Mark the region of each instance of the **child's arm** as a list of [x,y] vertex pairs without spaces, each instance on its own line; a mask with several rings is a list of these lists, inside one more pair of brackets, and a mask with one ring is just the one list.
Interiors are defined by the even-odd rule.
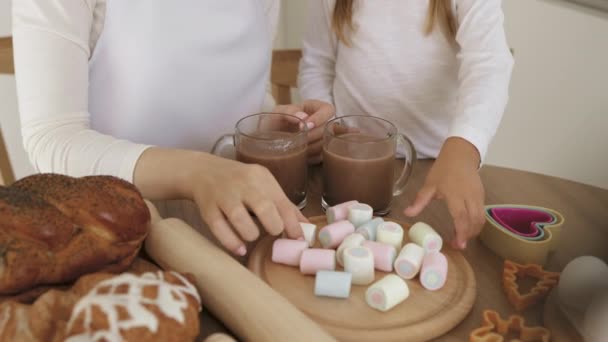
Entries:
[[300,65],[298,81],[298,86],[300,95],[303,100],[314,99],[319,100],[333,104],[333,85],[335,74],[335,61],[337,49],[337,38],[331,27],[331,17],[333,10],[333,5],[334,1],[322,0],[316,0],[312,1],[308,1],[307,26],[303,41],[303,55]]
[[453,245],[458,248],[465,248],[467,240],[477,235],[481,230],[485,221],[484,206],[484,192],[478,170],[501,119],[508,99],[508,89],[513,63],[513,59],[509,51],[503,27],[503,16],[500,0],[455,0],[457,5],[458,28],[456,38],[460,50],[457,56],[460,63],[459,74],[459,99],[449,131],[449,137],[445,142],[436,161],[428,175],[424,187],[420,190],[414,203],[404,211],[407,216],[417,216],[433,198],[445,199],[453,219],[456,233]]
[[446,140],[437,159],[428,174],[424,185],[417,195],[414,203],[404,210],[407,216],[416,216],[434,199],[444,199],[454,222],[456,235],[451,244],[456,248],[465,249],[466,241],[478,234],[485,221],[484,207],[484,189],[477,170],[480,162],[480,157],[476,148],[466,140],[456,137],[451,137]]
[[489,144],[495,133],[503,115],[508,99],[508,90],[513,64],[513,58],[509,50],[503,25],[504,17],[501,7],[502,0],[454,0],[457,5],[457,14],[458,27],[455,39],[460,49],[457,55],[459,63],[459,74],[458,101],[449,130],[449,136],[460,137],[468,141],[476,147],[483,162]]

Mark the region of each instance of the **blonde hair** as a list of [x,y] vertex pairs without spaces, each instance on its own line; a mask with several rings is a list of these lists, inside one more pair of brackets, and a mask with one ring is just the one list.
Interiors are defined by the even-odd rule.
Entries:
[[[453,38],[456,33],[455,17],[451,9],[451,0],[430,0],[424,29],[424,33],[428,35],[433,32],[435,26],[439,26],[449,38]],[[332,28],[339,40],[350,47],[350,41],[348,34],[354,31],[353,21],[354,5],[354,0],[336,0],[332,20]]]

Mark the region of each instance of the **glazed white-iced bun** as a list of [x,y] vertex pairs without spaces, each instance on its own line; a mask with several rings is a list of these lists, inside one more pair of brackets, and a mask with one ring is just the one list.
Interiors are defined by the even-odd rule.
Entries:
[[608,289],[608,265],[598,258],[591,256],[581,256],[571,261],[562,271],[558,285],[558,296],[562,308],[568,310],[580,315],[584,314],[591,303],[593,297],[604,289]]
[[582,334],[586,342],[603,342],[608,341],[608,288],[599,292],[593,297],[584,317]]

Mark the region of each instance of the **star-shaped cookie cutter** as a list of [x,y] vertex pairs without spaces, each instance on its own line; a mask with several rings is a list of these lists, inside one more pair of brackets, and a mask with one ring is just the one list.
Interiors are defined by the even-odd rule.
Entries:
[[[556,272],[550,272],[543,270],[542,266],[535,264],[522,265],[505,259],[503,274],[503,288],[510,303],[514,306],[517,311],[522,311],[531,306],[537,303],[545,297],[554,286],[558,283],[559,279],[560,273]],[[518,276],[529,276],[538,279],[536,285],[528,292],[524,294],[520,293],[517,281]]]
[[469,337],[469,342],[501,342],[505,341],[506,337],[509,332],[519,333],[519,338],[511,341],[519,341],[523,342],[534,341],[549,342],[551,334],[549,330],[543,327],[536,326],[534,327],[529,327],[525,325],[525,321],[523,317],[519,315],[511,315],[508,320],[503,320],[497,312],[492,310],[485,310],[483,313],[483,319],[482,326],[472,331]]

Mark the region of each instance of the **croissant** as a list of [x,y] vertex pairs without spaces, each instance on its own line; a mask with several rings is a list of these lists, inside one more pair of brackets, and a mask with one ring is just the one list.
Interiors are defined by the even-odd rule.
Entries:
[[93,176],[78,178],[55,174],[38,174],[21,179],[9,187],[0,187],[0,295],[14,294],[42,285],[67,283],[75,280],[81,275],[98,271],[119,272],[128,268],[137,254],[149,230],[150,214],[140,193],[132,184],[112,176]]

